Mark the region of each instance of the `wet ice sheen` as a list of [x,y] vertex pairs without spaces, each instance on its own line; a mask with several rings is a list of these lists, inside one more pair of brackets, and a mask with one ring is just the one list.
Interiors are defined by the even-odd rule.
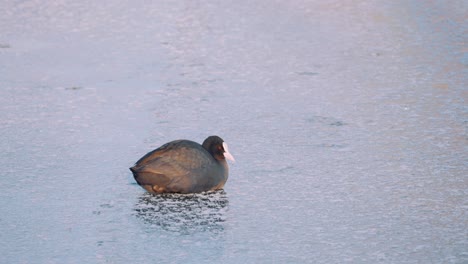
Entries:
[[[321,1],[204,3],[189,1],[160,1],[143,4],[124,2],[55,2],[7,1],[0,10],[0,70],[2,77],[0,91],[0,165],[2,172],[0,179],[0,263],[247,263],[464,263],[468,262],[466,138],[466,56],[461,43],[466,43],[462,1],[397,1],[325,2]],[[200,142],[213,133],[225,138],[236,160],[224,191],[187,195],[151,196],[135,183],[128,169],[137,158],[167,141],[184,138]]]

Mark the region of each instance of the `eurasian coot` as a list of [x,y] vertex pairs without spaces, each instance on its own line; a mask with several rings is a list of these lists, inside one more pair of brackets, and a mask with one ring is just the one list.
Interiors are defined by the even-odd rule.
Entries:
[[226,159],[234,161],[233,157],[228,151],[227,145],[219,136],[210,136],[201,145],[195,142],[188,140],[178,140],[167,143],[160,147],[148,153],[136,162],[135,166],[130,168],[138,184],[151,193],[194,193],[212,190],[222,189],[228,177],[228,167]]

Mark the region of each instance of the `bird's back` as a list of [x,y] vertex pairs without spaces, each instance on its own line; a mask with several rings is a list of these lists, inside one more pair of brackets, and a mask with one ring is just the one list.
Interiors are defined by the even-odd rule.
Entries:
[[[148,153],[139,160],[131,169],[137,182],[146,189],[152,192],[179,192],[183,193],[204,191],[219,185],[221,181],[225,180],[223,167],[199,144],[195,142],[187,140],[177,140],[168,143],[155,150]],[[150,190],[146,186],[151,186]]]

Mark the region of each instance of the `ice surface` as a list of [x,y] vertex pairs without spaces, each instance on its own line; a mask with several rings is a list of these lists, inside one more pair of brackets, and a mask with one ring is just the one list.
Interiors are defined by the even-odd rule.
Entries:
[[[0,168],[0,263],[444,263],[468,263],[467,95],[466,2],[458,1],[297,1],[152,1],[3,1],[0,10]],[[230,177],[223,191],[206,194],[151,196],[135,183],[128,168],[145,153],[169,141],[182,138],[200,142],[213,133],[225,139],[237,163],[230,165]]]

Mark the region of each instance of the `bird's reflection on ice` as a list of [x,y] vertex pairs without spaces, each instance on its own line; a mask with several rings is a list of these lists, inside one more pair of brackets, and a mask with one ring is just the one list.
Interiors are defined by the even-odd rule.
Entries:
[[224,190],[216,191],[195,194],[171,194],[153,195],[145,192],[139,199],[135,207],[136,216],[152,227],[158,227],[171,232],[176,232],[182,234],[189,234],[197,232],[206,232],[206,231],[218,233],[224,230],[225,215],[229,204],[227,196]]

